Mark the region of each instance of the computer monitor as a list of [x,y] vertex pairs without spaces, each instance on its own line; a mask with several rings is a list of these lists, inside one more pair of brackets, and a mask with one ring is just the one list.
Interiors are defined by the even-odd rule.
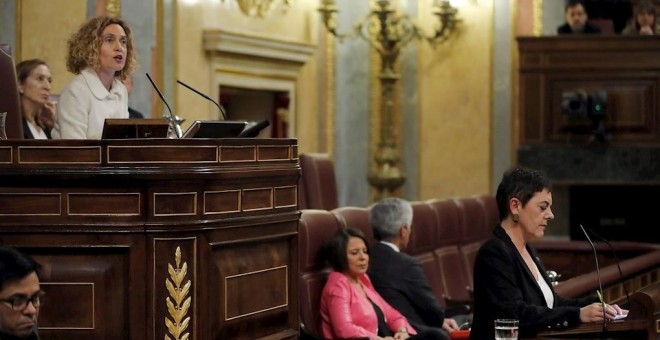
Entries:
[[101,139],[120,139],[143,138],[166,138],[169,127],[169,122],[165,119],[105,119],[104,126]]
[[196,120],[185,132],[181,138],[233,138],[238,137],[245,128],[248,122],[243,121],[214,121]]

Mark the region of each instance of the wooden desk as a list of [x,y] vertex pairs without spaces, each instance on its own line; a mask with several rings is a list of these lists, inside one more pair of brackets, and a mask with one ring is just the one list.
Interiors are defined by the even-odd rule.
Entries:
[[46,141],[26,140],[0,141],[0,243],[25,250],[44,266],[43,288],[47,293],[39,321],[41,339],[178,339],[177,332],[192,339],[296,339],[298,334],[298,213],[297,183],[300,172],[296,139],[133,139],[97,141]]
[[624,320],[619,320],[608,323],[604,332],[603,324],[593,323],[583,324],[574,328],[561,331],[543,332],[538,335],[538,339],[602,338],[611,339],[660,339],[660,281],[649,286],[634,293],[630,297],[631,303],[629,316]]

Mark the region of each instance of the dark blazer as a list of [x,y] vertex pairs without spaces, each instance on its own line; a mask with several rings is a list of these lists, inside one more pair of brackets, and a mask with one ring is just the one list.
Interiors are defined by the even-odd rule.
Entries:
[[[601,33],[601,28],[587,21],[585,24],[584,29],[582,32],[576,33],[579,34],[594,34]],[[565,23],[557,28],[557,33],[560,34],[576,34],[567,23]]]
[[[26,139],[34,139],[34,137],[31,131],[25,118],[23,117],[22,116],[23,130],[23,138]],[[45,133],[48,139],[52,139],[51,134],[52,133],[48,130],[44,130]]]
[[541,331],[549,329],[562,329],[580,325],[580,308],[584,306],[597,301],[597,296],[590,296],[578,299],[562,298],[555,293],[535,249],[527,243],[526,247],[543,278],[551,288],[554,298],[553,308],[548,308],[541,290],[534,277],[508,235],[502,227],[497,226],[488,240],[482,245],[477,254],[474,267],[474,306],[472,327],[470,333],[470,339],[494,339],[494,320],[498,318],[513,318],[519,320],[520,337],[531,337]]
[[370,257],[368,273],[374,286],[380,295],[391,305],[406,317],[412,326],[419,331],[431,331],[436,332],[440,331],[448,337],[447,333],[441,328],[445,317],[445,312],[432,291],[418,259],[407,254],[396,251],[386,244],[378,242],[370,250]]

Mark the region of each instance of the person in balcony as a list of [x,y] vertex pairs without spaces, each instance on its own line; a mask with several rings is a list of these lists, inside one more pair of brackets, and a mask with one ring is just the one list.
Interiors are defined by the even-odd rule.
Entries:
[[557,28],[557,33],[561,35],[564,34],[593,34],[602,33],[599,27],[589,22],[587,13],[583,3],[581,0],[572,0],[567,3],[565,11],[566,15],[566,23]]
[[639,3],[635,8],[633,17],[625,28],[623,29],[622,34],[629,35],[657,35],[656,20],[656,7],[651,1],[643,1]]
[[622,309],[616,304],[611,305],[600,301],[596,295],[573,299],[557,296],[536,250],[528,243],[543,237],[546,229],[553,218],[551,184],[547,176],[537,170],[518,167],[505,172],[495,194],[501,220],[500,226],[496,227],[491,236],[480,248],[475,259],[474,272],[474,306],[472,327],[470,331],[470,339],[494,339],[494,319],[519,319],[519,337],[532,337],[544,330],[559,330],[589,322],[605,323],[619,315],[627,315],[628,311]]

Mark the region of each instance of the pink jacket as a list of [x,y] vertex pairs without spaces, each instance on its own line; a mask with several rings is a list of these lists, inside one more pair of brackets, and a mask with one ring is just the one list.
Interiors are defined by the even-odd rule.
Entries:
[[[352,284],[344,274],[334,271],[330,274],[322,292],[320,308],[321,308],[322,326],[323,335],[326,339],[349,338],[366,337],[376,340],[378,323],[376,314],[371,304],[361,293],[358,287]],[[417,334],[404,316],[386,302],[375,290],[368,276],[364,274],[359,278],[369,299],[379,306],[383,313],[390,329],[394,332],[402,327],[406,327],[410,334]]]

